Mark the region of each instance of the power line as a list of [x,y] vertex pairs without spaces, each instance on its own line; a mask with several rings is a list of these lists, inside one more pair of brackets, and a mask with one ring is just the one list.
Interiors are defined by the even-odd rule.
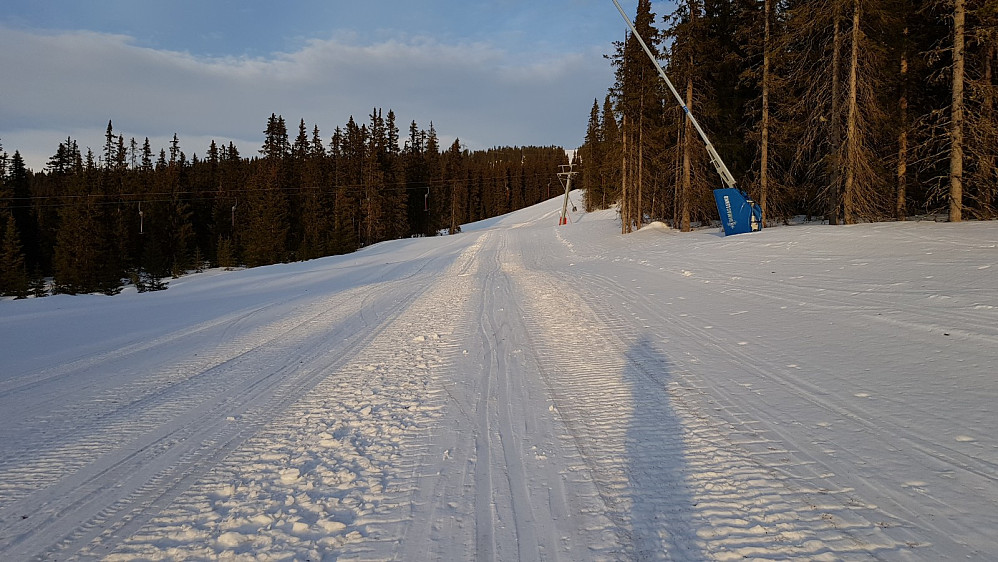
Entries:
[[[502,181],[507,179],[505,174],[501,175],[456,179],[438,179],[415,182],[401,182],[379,186],[359,184],[302,186],[284,187],[263,187],[217,190],[156,191],[137,193],[105,193],[41,195],[0,197],[0,203],[9,202],[18,204],[3,206],[8,209],[41,208],[56,208],[74,205],[83,200],[95,205],[117,205],[139,203],[187,202],[223,200],[254,193],[279,191],[291,194],[298,194],[323,190],[333,193],[346,191],[351,194],[360,194],[372,189],[382,193],[389,192],[435,190],[442,188],[469,187],[475,184]],[[524,176],[517,174],[518,178],[535,179],[549,176],[551,174],[538,172]],[[51,203],[35,203],[39,201],[54,201],[58,201]]]

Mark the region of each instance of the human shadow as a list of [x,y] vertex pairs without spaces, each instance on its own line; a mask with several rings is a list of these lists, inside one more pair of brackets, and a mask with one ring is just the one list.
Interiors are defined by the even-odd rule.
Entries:
[[693,516],[696,504],[687,482],[689,469],[682,424],[673,407],[668,387],[673,378],[672,367],[668,358],[647,335],[642,335],[626,352],[622,378],[630,386],[634,407],[626,432],[626,446],[631,505],[629,516],[634,558],[639,559],[699,560],[704,558],[698,539]]

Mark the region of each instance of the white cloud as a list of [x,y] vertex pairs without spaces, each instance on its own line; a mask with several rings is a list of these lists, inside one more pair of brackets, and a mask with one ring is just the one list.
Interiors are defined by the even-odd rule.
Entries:
[[458,137],[470,148],[512,144],[561,144],[571,148],[580,143],[593,98],[602,96],[612,77],[599,51],[554,55],[535,54],[528,60],[485,43],[444,44],[427,37],[407,37],[363,45],[348,36],[308,41],[301,50],[262,58],[199,58],[186,53],[138,47],[129,36],[85,32],[59,33],[31,32],[0,27],[0,72],[6,78],[0,104],[0,140],[9,153],[19,148],[31,167],[38,169],[69,134],[83,146],[100,146],[108,119],[113,120],[116,131],[140,140],[147,135],[158,152],[157,139],[168,139],[177,131],[185,152],[203,154],[210,138],[235,141],[243,155],[254,154],[262,140],[262,131],[270,113],[283,114],[292,129],[302,117],[310,127],[317,123],[325,139],[351,115],[364,121],[372,108],[394,109],[403,133],[412,119],[425,128],[432,119],[443,140]]

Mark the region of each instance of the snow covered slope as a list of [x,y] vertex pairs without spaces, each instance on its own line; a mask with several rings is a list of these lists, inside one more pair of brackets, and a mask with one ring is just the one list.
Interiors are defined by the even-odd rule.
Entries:
[[466,226],[461,235],[380,244],[347,256],[233,272],[215,271],[174,280],[165,292],[0,301],[0,559],[212,559],[595,560],[618,559],[988,559],[998,555],[998,223],[899,223],[843,227],[797,226],[726,238],[715,232],[679,234],[655,226],[622,238],[612,212],[574,213],[572,225],[556,226],[561,201],[553,200],[504,217]]

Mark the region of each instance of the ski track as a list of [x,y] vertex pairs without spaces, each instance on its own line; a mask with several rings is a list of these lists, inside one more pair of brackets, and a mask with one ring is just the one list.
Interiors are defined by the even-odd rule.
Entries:
[[[600,223],[584,230],[553,226],[557,212],[542,206],[424,246],[409,240],[405,260],[382,244],[358,253],[350,284],[306,297],[296,292],[157,334],[0,379],[0,398],[13,414],[0,429],[0,556],[4,559],[656,560],[927,560],[950,556],[985,558],[995,547],[998,459],[994,445],[990,356],[979,349],[998,345],[998,304],[988,262],[966,271],[957,297],[935,279],[961,261],[916,259],[942,250],[993,259],[994,242],[919,225],[868,226],[864,235],[904,239],[906,256],[854,252],[835,240],[856,238],[847,228],[822,230],[820,245],[808,229],[797,239],[768,245],[767,232],[726,239],[720,254],[715,238],[691,235],[686,245],[668,244],[669,231],[628,235],[641,249],[632,251]],[[858,334],[878,342],[839,369],[837,334]],[[344,272],[319,269],[301,274],[298,288]],[[757,262],[732,264],[741,244],[754,244]],[[961,412],[931,407],[931,400],[956,400]],[[925,365],[938,361],[941,370],[929,382]],[[261,278],[278,290],[282,276]]]
[[786,451],[755,436],[750,419],[733,428],[702,412],[688,396],[694,390],[654,341],[605,311],[598,313],[581,302],[563,298],[568,288],[553,279],[536,279],[531,284],[549,284],[538,316],[564,319],[538,330],[542,336],[559,343],[549,349],[570,349],[569,353],[548,358],[546,364],[573,363],[573,370],[546,373],[560,412],[594,473],[609,517],[614,521],[619,543],[627,546],[623,556],[630,559],[666,559],[681,560],[803,557],[837,559],[855,552],[872,553],[897,547],[893,542],[858,541],[840,531],[845,526],[875,527],[852,518],[828,521],[828,507],[806,494],[789,489],[770,461],[737,449],[735,442],[749,435],[783,466],[790,464]]
[[[108,559],[161,558],[177,559],[270,556],[274,551],[319,560],[328,551],[363,553],[379,545],[394,548],[399,525],[393,523],[416,489],[420,465],[416,462],[426,454],[428,426],[439,416],[441,391],[433,385],[433,377],[449,347],[449,332],[429,331],[443,320],[429,304],[461,298],[454,288],[446,284],[417,299],[406,299],[398,314],[389,318],[352,358],[324,368],[322,381],[216,466],[197,483],[111,553]],[[458,277],[468,266],[473,247],[460,257],[446,275]],[[391,296],[394,292],[377,287]]]
[[[812,509],[816,507],[859,548],[849,556],[850,548],[827,550],[833,557],[934,558],[921,549],[981,556],[993,549],[991,531],[997,521],[992,509],[998,465],[981,447],[967,448],[995,419],[986,397],[994,392],[983,382],[979,408],[965,402],[959,406],[969,412],[959,416],[973,425],[957,429],[951,446],[924,430],[939,424],[930,405],[924,412],[912,407],[921,395],[885,389],[874,398],[868,392],[832,393],[839,381],[852,381],[868,387],[880,384],[880,368],[901,369],[904,362],[934,362],[929,352],[939,346],[939,336],[966,335],[961,341],[950,344],[952,357],[980,354],[979,344],[990,345],[998,324],[981,321],[992,308],[969,302],[952,318],[938,309],[928,310],[916,299],[935,290],[932,286],[890,303],[876,302],[855,291],[829,298],[823,289],[812,307],[819,284],[798,286],[780,281],[751,280],[752,294],[763,302],[744,301],[742,278],[700,266],[696,273],[682,270],[668,282],[670,295],[666,302],[641,288],[657,289],[647,272],[660,276],[663,268],[650,261],[615,257],[619,274],[608,276],[606,267],[573,270],[594,304],[634,332],[661,325],[656,337],[661,348],[677,350],[669,354],[679,375],[682,404],[694,404],[701,418],[724,430],[727,451],[739,450],[772,471]],[[909,316],[902,333],[916,341],[899,343],[888,358],[870,357],[865,378],[828,369],[819,349],[811,356],[787,357],[780,342],[770,346],[765,335],[773,326],[751,326],[680,311],[684,295],[707,294],[714,302],[713,310],[729,310],[750,322],[772,302],[799,304],[808,313],[830,308],[861,312],[833,317],[847,333],[870,332],[875,342],[883,324],[876,315],[888,312]],[[978,386],[974,373],[988,372],[975,363],[966,375],[939,373],[956,387]],[[809,337],[810,326],[798,320],[785,338]],[[994,291],[983,277],[982,298],[994,300]],[[798,419],[828,419],[808,428]],[[958,504],[940,499],[955,494],[965,498]],[[852,448],[848,441],[850,434],[863,436]],[[964,245],[971,248],[995,248],[989,243]],[[894,403],[885,411],[876,407],[884,400]],[[893,486],[883,476],[893,474],[896,480]],[[935,240],[935,248],[949,244]],[[839,520],[854,521],[844,527]]]
[[[33,449],[5,455],[0,465],[0,490],[4,501],[0,509],[0,553],[20,559],[67,556],[94,542],[80,553],[92,555],[137,528],[211,467],[215,459],[226,455],[323,378],[328,370],[347,360],[380,332],[381,327],[418,295],[425,284],[411,282],[416,272],[402,272],[401,280],[349,290],[283,310],[275,322],[260,324],[232,341],[225,336],[237,325],[215,322],[228,327],[217,340],[222,346],[197,359],[192,357],[122,387],[104,387],[100,395],[69,406],[69,410],[24,421],[26,426],[44,427],[48,418],[76,422],[32,443]],[[149,344],[127,349],[125,357],[184,339],[174,333]],[[386,317],[371,325],[363,309],[369,308]],[[106,366],[95,358],[81,364]],[[237,315],[236,323],[249,315]]]
[[429,451],[423,460],[410,497],[411,513],[381,545],[369,540],[341,553],[343,558],[422,560],[570,560],[588,557],[586,552],[615,552],[605,548],[608,522],[602,515],[597,493],[576,449],[561,442],[564,429],[534,374],[538,367],[530,332],[523,323],[523,311],[516,305],[520,297],[508,271],[507,235],[499,230],[483,234],[472,249],[475,260],[464,273],[448,276],[458,294],[450,294],[443,302],[467,302],[466,307],[454,309],[455,333],[464,335],[450,361],[446,361],[436,379],[445,401],[438,429],[429,431]]

